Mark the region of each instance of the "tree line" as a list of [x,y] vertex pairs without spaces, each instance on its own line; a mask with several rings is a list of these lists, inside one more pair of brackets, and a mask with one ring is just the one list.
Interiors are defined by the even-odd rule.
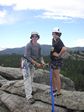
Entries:
[[[84,91],[84,60],[73,59],[69,57],[70,58],[64,59],[63,66],[61,70],[61,74],[62,74],[67,77],[68,77],[72,80],[74,81],[76,90]],[[11,55],[1,55],[0,58],[0,66],[9,67],[20,68],[21,63],[21,59],[22,55],[13,54]],[[49,56],[45,56],[44,59],[47,64],[48,62],[49,64],[50,60]],[[48,70],[49,70],[49,67],[45,68]]]

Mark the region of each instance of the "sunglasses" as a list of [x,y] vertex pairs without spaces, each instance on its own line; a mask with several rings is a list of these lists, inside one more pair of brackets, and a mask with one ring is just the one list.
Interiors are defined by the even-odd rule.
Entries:
[[38,38],[38,36],[36,35],[32,35],[32,38]]
[[56,35],[61,36],[61,33],[56,32],[52,32],[52,35]]

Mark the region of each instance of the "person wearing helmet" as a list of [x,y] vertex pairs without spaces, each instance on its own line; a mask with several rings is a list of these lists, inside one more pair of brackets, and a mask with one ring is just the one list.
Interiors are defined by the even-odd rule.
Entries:
[[52,79],[53,93],[54,97],[56,94],[57,96],[61,95],[61,85],[60,74],[60,70],[62,66],[62,62],[63,62],[62,56],[66,50],[67,50],[65,46],[60,38],[62,34],[63,33],[61,33],[59,28],[54,28],[52,32],[52,37],[53,35],[52,42],[52,46],[50,54],[51,62],[52,75]]
[[32,97],[32,83],[33,79],[32,81],[34,75],[35,67],[40,68],[42,68],[43,67],[45,63],[44,64],[44,60],[41,53],[41,46],[38,42],[37,44],[37,40],[40,38],[40,34],[39,36],[38,32],[32,32],[30,38],[31,39],[29,43],[27,44],[25,48],[24,56],[24,58],[25,56],[28,61],[28,66],[29,64],[28,68],[29,70],[28,71],[29,73],[27,74],[30,74],[31,80],[30,86],[30,90],[28,93],[28,89],[29,88],[25,87],[26,97],[31,104],[32,102],[33,104],[34,100]]

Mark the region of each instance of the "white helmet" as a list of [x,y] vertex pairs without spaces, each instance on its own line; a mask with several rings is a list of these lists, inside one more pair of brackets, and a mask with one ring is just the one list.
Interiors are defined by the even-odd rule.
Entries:
[[31,32],[31,35],[35,35],[33,34],[38,35],[38,32]]
[[39,40],[40,36],[38,33],[39,32],[31,32],[31,38],[30,36],[31,40],[33,35],[37,35]]
[[52,32],[54,32],[62,34],[63,33],[61,33],[59,28],[55,27],[56,28],[53,28]]

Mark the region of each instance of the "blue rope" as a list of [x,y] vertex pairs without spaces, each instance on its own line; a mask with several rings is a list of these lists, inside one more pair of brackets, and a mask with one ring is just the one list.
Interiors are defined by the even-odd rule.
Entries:
[[52,70],[50,66],[50,83],[51,95],[52,107],[52,111],[50,112],[54,112],[54,97],[53,92],[52,79]]

